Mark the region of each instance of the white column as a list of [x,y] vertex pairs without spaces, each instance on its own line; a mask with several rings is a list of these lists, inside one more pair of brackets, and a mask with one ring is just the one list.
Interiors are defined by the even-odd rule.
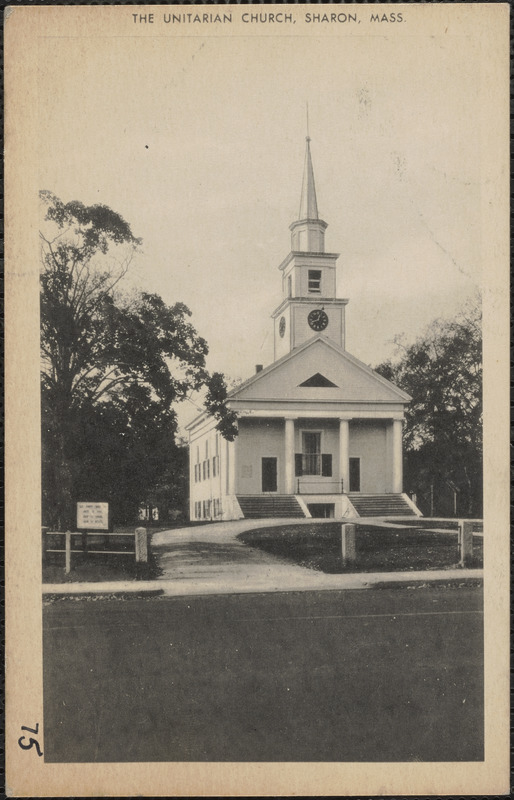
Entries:
[[284,461],[285,467],[284,471],[285,479],[285,494],[294,494],[296,490],[295,483],[295,470],[294,427],[294,418],[285,418],[285,444]]
[[339,489],[342,487],[342,491],[346,494],[349,490],[349,420],[345,419],[340,419],[339,446],[339,473],[341,483]]
[[227,495],[235,495],[236,491],[236,473],[235,442],[227,442]]
[[403,424],[402,420],[393,420],[392,465],[392,487],[393,493],[401,493],[403,489],[402,440],[402,434]]

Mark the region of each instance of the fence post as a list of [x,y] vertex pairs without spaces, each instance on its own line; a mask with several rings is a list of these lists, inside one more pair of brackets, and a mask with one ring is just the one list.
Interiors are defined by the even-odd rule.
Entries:
[[69,574],[71,567],[71,533],[69,530],[65,532],[65,573]]
[[139,527],[135,529],[135,558],[136,562],[148,562],[148,556],[147,529],[143,527]]
[[43,527],[41,528],[42,536],[42,562],[44,566],[47,562],[46,543],[46,532],[48,529],[48,527]]
[[471,521],[467,520],[459,520],[458,525],[458,533],[459,553],[460,557],[459,566],[466,567],[472,559],[473,553],[473,525]]
[[355,541],[356,527],[354,524],[341,524],[341,546],[343,565],[345,565],[356,562],[356,539]]

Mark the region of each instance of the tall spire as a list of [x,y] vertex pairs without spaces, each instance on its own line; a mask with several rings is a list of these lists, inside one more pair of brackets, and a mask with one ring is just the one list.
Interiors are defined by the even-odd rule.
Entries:
[[319,218],[312,161],[310,149],[311,136],[307,135],[301,199],[298,219],[290,225],[291,235],[291,247],[293,252],[324,253],[324,234],[327,224]]
[[319,220],[318,212],[315,185],[311,154],[310,149],[310,143],[311,139],[308,135],[306,138],[306,148],[300,207],[298,220]]

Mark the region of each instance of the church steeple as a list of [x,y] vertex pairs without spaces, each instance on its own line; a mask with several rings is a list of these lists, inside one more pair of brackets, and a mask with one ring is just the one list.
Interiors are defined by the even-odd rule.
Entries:
[[311,138],[306,136],[306,148],[300,207],[298,220],[294,221],[290,226],[292,247],[292,252],[305,252],[324,253],[324,234],[327,224],[323,220],[319,219],[310,145]]
[[318,220],[318,211],[314,175],[310,147],[311,138],[307,135],[306,140],[306,148],[302,189],[300,204],[300,208],[298,220]]
[[336,297],[336,264],[339,254],[325,252],[324,234],[328,224],[319,218],[309,136],[307,135],[299,218],[290,225],[292,244],[291,251],[278,268],[282,271],[282,301],[272,314],[274,321],[274,356],[276,360],[313,337],[321,335],[344,348],[345,344],[345,307],[349,300]]

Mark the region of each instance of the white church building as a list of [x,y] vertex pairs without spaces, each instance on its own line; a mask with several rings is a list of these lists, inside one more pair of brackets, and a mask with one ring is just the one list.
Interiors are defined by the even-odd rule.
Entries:
[[328,224],[319,218],[309,140],[308,136],[299,217],[291,225],[291,251],[280,265],[282,300],[272,315],[274,330],[274,362],[264,368],[258,366],[254,375],[230,393],[228,405],[238,414],[238,435],[234,442],[226,442],[216,430],[216,421],[205,412],[188,424],[190,460],[190,520],[226,520],[247,517],[337,517],[420,515],[416,507],[402,491],[402,425],[409,396],[345,350],[345,311],[348,300],[336,296],[337,253],[325,252],[325,231]]

